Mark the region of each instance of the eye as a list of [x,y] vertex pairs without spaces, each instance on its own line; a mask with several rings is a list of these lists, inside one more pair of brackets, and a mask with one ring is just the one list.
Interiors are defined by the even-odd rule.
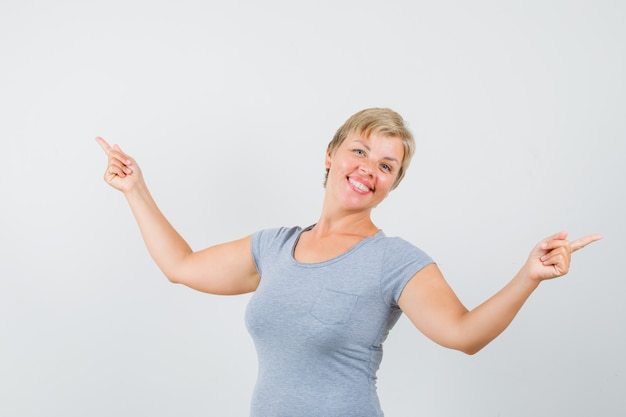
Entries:
[[382,164],[381,167],[383,170],[390,172],[392,171],[392,167],[388,164]]
[[365,151],[361,150],[363,149],[356,148],[351,151],[360,156],[364,156],[365,155]]

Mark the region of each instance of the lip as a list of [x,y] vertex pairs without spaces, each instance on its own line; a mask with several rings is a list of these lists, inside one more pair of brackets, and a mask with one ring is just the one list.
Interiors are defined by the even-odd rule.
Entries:
[[[347,182],[350,188],[356,192],[362,194],[366,194],[374,191],[372,188],[372,184],[366,180],[360,177],[356,176],[349,176],[347,177],[346,178]],[[364,186],[368,188],[368,191],[364,191],[358,188],[349,181],[351,180],[357,182],[364,185]]]

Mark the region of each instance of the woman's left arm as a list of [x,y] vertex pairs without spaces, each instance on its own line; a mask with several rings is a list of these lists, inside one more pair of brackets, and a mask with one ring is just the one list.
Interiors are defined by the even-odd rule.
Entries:
[[471,311],[467,310],[447,283],[438,267],[434,264],[428,265],[416,274],[405,287],[398,302],[401,309],[421,332],[440,345],[470,354],[475,354],[506,329],[527,299],[543,280],[559,277],[567,273],[570,265],[571,253],[601,239],[601,235],[593,234],[571,242],[567,240],[567,232],[560,232],[541,241],[531,252],[526,263],[509,283],[492,297]]

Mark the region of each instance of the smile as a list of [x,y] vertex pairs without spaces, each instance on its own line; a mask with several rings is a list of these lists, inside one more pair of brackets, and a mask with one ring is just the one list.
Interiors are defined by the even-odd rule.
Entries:
[[348,178],[349,183],[353,185],[354,187],[360,191],[364,192],[368,192],[371,191],[370,188],[363,184],[359,182],[352,179],[353,178]]

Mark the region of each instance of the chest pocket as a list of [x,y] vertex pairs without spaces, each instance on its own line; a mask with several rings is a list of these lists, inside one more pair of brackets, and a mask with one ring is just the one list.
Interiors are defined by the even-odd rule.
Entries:
[[310,314],[323,323],[333,325],[342,324],[347,322],[358,299],[357,295],[331,290],[323,289],[311,308]]

